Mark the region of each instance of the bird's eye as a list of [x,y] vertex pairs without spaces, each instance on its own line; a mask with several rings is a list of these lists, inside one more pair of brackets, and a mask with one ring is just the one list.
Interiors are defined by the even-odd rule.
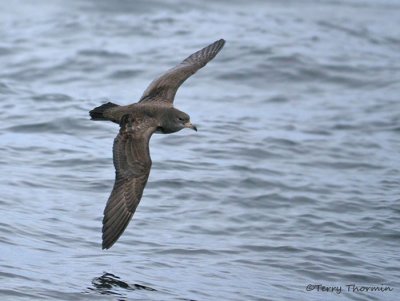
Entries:
[[179,122],[180,121],[184,121],[185,119],[181,117],[178,117]]

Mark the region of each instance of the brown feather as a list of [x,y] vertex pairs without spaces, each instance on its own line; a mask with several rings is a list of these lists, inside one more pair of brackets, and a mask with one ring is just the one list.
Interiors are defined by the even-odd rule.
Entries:
[[114,187],[109,198],[104,212],[103,225],[103,249],[108,249],[115,243],[124,231],[132,217],[140,201],[150,172],[151,164],[151,160],[149,152],[149,140],[156,127],[149,125],[136,128],[124,123],[121,127],[120,131],[114,141],[113,151],[114,159],[114,164],[116,171],[116,177]]
[[144,92],[139,102],[156,101],[166,102],[167,103],[172,104],[174,100],[177,91],[184,81],[205,65],[217,55],[224,45],[225,41],[221,39],[194,53],[181,62],[180,64],[169,70],[153,81]]

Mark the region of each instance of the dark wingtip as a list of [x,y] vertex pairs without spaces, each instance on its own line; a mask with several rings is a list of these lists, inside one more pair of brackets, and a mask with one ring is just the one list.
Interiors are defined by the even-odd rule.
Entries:
[[109,239],[111,238],[106,236],[105,226],[103,223],[103,227],[102,244],[102,250],[107,250],[111,248],[114,244],[118,238],[116,239]]
[[205,48],[209,48],[209,49],[213,54],[212,58],[211,59],[216,56],[217,53],[223,48],[225,44],[225,40],[223,39],[219,39],[207,47]]
[[103,238],[102,245],[102,250],[107,250],[109,248],[105,243],[104,239]]
[[111,248],[114,243],[115,242],[106,241],[103,237],[102,246],[102,250],[107,250]]
[[215,42],[214,41],[214,45],[217,45],[218,46],[218,50],[222,49],[222,48],[224,45],[226,41],[225,40],[221,38],[222,39],[220,39]]

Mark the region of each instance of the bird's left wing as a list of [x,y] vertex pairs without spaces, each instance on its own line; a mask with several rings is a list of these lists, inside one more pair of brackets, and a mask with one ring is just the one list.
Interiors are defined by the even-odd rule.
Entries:
[[139,102],[154,101],[158,101],[170,104],[172,105],[177,91],[181,84],[198,70],[206,65],[211,60],[215,57],[225,44],[225,40],[221,39],[194,53],[181,62],[181,63],[154,80],[148,87],[143,94]]
[[132,217],[139,203],[143,193],[144,188],[147,182],[152,164],[149,151],[149,140],[156,127],[147,127],[143,124],[138,128],[133,127],[128,117],[122,119],[120,132],[114,140],[113,151],[113,158],[116,171],[116,176],[114,186],[105,208],[104,213],[103,224],[102,249],[109,249],[118,239],[124,231]]

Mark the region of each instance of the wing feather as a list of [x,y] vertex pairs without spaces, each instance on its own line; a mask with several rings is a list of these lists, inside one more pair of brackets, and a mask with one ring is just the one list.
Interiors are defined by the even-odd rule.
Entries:
[[139,102],[152,101],[159,101],[171,104],[173,103],[177,90],[184,81],[205,65],[217,55],[224,45],[225,41],[221,39],[192,54],[175,67],[169,70],[153,81],[144,92]]
[[114,165],[116,170],[116,177],[113,189],[105,207],[103,222],[103,249],[108,249],[115,243],[124,231],[132,217],[141,199],[149,175],[152,162],[151,161],[149,150],[149,139],[156,128],[148,128],[145,130],[137,130],[127,129],[126,124],[124,124],[114,141],[113,154]]

